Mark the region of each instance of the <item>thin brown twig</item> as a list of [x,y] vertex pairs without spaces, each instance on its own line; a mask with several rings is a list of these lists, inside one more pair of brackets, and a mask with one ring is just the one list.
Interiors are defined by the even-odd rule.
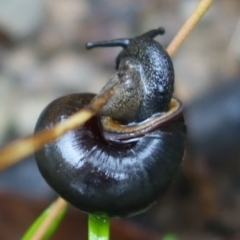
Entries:
[[60,211],[67,206],[67,202],[63,199],[59,197],[53,204],[50,210],[50,212],[40,226],[36,231],[32,237],[31,240],[39,240],[43,239],[44,236],[50,227],[53,221],[57,218]]
[[213,2],[215,0],[201,0],[196,7],[190,16],[182,27],[176,35],[169,45],[166,50],[169,54],[172,57],[179,48],[190,33],[195,27],[200,20],[207,11]]
[[[41,131],[28,137],[22,138],[0,149],[0,171],[12,165],[21,159],[31,154],[35,151],[39,150],[45,144],[63,135],[66,131],[71,130],[83,124],[100,110],[104,105],[110,97],[113,92],[109,91],[103,98],[99,98],[99,102],[98,106],[91,112],[92,105],[84,108],[75,114],[68,118],[65,122],[57,124],[52,128],[48,130]],[[188,35],[194,28],[206,12],[214,0],[201,0],[191,15],[172,41],[166,49],[170,56],[173,56],[175,52],[176,52]]]
[[42,148],[45,144],[58,138],[68,131],[78,127],[85,123],[89,119],[97,113],[106,103],[113,93],[114,86],[98,97],[93,100],[90,104],[83,108],[63,122],[57,124],[50,129],[40,131],[30,136],[23,138],[19,139],[4,147],[0,149],[0,171],[12,165],[18,161],[18,160],[23,158],[29,155]]

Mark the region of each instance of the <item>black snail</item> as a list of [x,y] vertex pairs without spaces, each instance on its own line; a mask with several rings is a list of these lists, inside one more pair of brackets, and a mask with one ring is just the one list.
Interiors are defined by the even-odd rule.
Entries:
[[[171,59],[159,43],[152,39],[158,35],[164,33],[164,28],[159,28],[132,39],[118,39],[93,43],[87,43],[87,48],[120,46],[124,48],[116,59],[116,67],[117,71],[110,79],[100,92],[101,93],[115,84],[114,94],[102,109],[99,114],[88,121],[83,126],[69,132],[57,140],[45,145],[43,149],[36,153],[36,158],[39,169],[46,181],[62,197],[82,211],[93,213],[98,212],[104,212],[113,217],[119,216],[124,217],[141,212],[153,204],[164,192],[168,184],[172,179],[182,160],[184,152],[185,126],[182,114],[182,105],[177,99],[172,98],[174,79],[174,71]],[[35,131],[50,128],[53,124],[63,121],[75,112],[90,102],[96,94],[74,94],[59,98],[48,105],[39,117]]]

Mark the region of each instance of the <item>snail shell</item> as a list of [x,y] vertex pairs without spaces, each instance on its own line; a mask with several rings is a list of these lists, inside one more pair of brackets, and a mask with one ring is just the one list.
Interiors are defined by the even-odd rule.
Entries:
[[[101,92],[105,91],[117,81],[114,95],[98,115],[92,118],[81,127],[70,131],[55,141],[47,144],[36,155],[37,164],[41,173],[50,186],[61,196],[82,211],[93,213],[98,212],[104,212],[113,217],[119,216],[124,217],[136,214],[150,207],[165,191],[179,167],[184,153],[185,127],[182,114],[182,104],[176,99],[172,98],[173,81],[172,65],[169,64],[170,73],[167,79],[156,78],[148,79],[150,86],[152,81],[157,81],[156,86],[160,82],[167,82],[167,88],[164,84],[161,96],[157,91],[156,102],[161,101],[157,109],[157,105],[146,107],[146,102],[153,102],[152,96],[147,93],[153,88],[147,88],[143,71],[144,67],[139,68],[140,61],[136,52],[132,52],[132,48],[142,51],[139,46],[131,45],[134,40],[124,42],[130,43],[117,58],[117,67],[118,71],[109,81]],[[94,98],[95,94],[84,93],[86,94],[74,94],[59,98],[48,105],[39,117],[35,131],[51,128],[55,124],[63,121],[87,104]],[[147,53],[147,44],[150,44],[154,36],[153,32],[157,29],[149,32],[139,37],[141,44],[145,44]],[[161,57],[166,62],[170,61],[168,56],[158,43],[154,41],[154,46],[158,44]],[[126,109],[121,103],[120,95],[124,94],[122,98],[127,104]],[[141,97],[141,101],[137,103],[134,99],[136,93]],[[125,86],[133,85],[124,92],[123,90]],[[132,106],[128,101],[133,100]],[[152,95],[156,94],[154,89]],[[94,45],[90,42],[89,46]]]

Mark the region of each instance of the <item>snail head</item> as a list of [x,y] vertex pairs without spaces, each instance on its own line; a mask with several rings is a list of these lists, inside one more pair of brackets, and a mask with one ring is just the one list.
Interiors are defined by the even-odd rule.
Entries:
[[116,58],[116,67],[117,71],[109,80],[100,93],[102,93],[115,84],[115,92],[108,102],[102,109],[99,114],[102,116],[108,116],[122,123],[126,123],[139,122],[148,118],[155,114],[166,110],[171,99],[173,88],[173,84],[174,74],[172,64],[170,58],[160,44],[152,39],[158,35],[162,35],[165,32],[163,28],[159,28],[147,32],[142,35],[132,39],[126,38],[95,42],[88,42],[86,45],[87,49],[98,47],[122,47],[123,49]]

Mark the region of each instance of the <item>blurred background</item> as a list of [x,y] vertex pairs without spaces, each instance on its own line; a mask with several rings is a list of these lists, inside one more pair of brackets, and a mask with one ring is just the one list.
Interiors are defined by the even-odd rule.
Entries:
[[[173,234],[180,240],[213,240],[228,239],[233,240],[240,239],[240,86],[240,0],[217,0],[213,5],[173,58],[176,78],[175,87],[175,95],[185,103],[185,116],[188,129],[187,151],[182,168],[168,192],[154,207],[145,213],[133,218],[112,221],[112,239],[139,239],[161,239],[166,234]],[[161,25],[166,31],[165,35],[156,38],[164,47],[168,45],[197,4],[197,0],[170,0],[166,1],[148,0],[115,1],[105,0],[0,0],[0,147],[17,138],[32,134],[37,118],[44,107],[55,98],[75,92],[90,92],[97,93],[107,80],[114,72],[115,58],[121,48],[85,50],[86,41],[93,41],[136,36]],[[57,195],[48,187],[38,172],[33,156],[0,173],[0,240],[19,239],[33,220]],[[86,239],[86,216],[72,207],[54,239]]]

